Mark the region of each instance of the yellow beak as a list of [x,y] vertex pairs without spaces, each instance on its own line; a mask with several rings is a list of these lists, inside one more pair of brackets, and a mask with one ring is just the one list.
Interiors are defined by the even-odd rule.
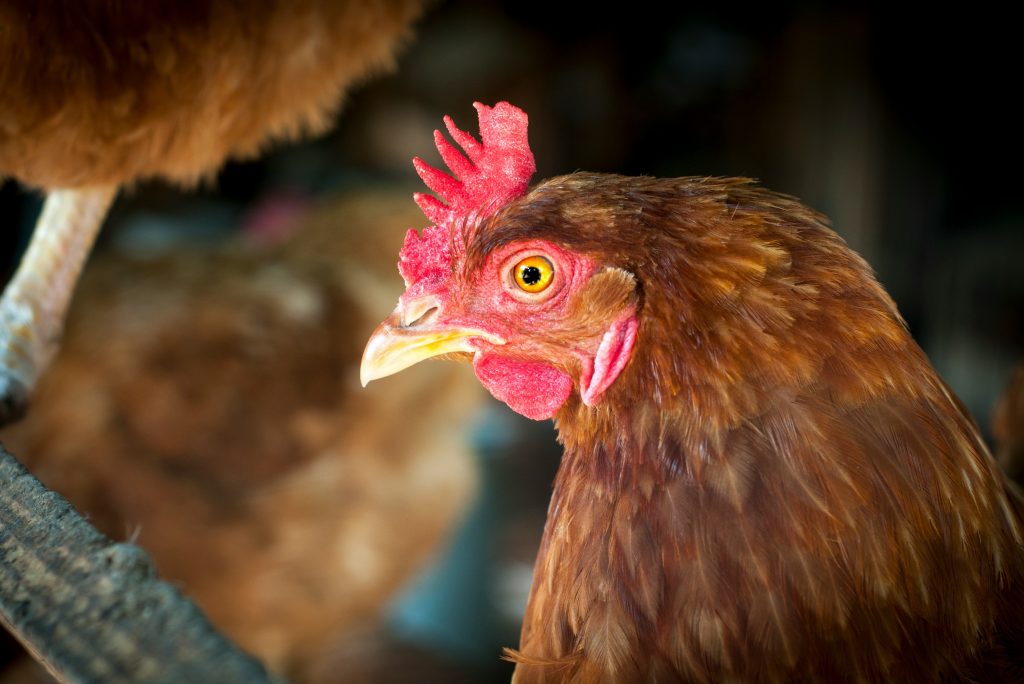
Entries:
[[360,369],[360,380],[363,387],[374,380],[394,374],[428,358],[456,352],[474,352],[478,349],[470,343],[475,339],[483,339],[493,344],[504,344],[504,340],[490,333],[477,329],[465,327],[449,327],[434,325],[418,325],[402,326],[402,311],[397,311],[378,326],[369,339],[363,354]]

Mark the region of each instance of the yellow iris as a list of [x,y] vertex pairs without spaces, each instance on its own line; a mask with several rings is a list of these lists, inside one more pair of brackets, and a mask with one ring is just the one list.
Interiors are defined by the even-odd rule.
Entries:
[[529,293],[538,293],[547,289],[552,282],[554,271],[552,264],[548,259],[538,255],[525,258],[518,262],[513,269],[513,277],[517,286],[522,290]]

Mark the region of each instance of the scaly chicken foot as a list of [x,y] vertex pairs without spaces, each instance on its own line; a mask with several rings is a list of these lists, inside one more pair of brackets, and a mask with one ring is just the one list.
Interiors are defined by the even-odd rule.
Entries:
[[82,268],[117,190],[113,185],[51,191],[48,195],[28,248],[14,276],[0,299],[0,426],[14,421],[23,415],[40,374],[46,369],[58,349],[68,306]]

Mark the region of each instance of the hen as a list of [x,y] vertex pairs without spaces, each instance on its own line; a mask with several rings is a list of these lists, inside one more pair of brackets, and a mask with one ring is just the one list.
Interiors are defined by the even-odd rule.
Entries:
[[294,683],[361,681],[333,665],[353,658],[348,639],[378,619],[397,590],[437,551],[470,502],[477,479],[466,427],[483,394],[471,377],[439,364],[394,391],[359,392],[355,373],[364,338],[376,322],[373,312],[391,303],[397,282],[391,259],[415,210],[394,191],[364,191],[324,203],[285,245],[257,249],[234,245],[214,249],[184,248],[156,259],[141,260],[104,254],[89,265],[73,306],[63,349],[42,381],[33,411],[20,423],[0,431],[0,437],[45,483],[70,499],[100,529],[115,539],[134,538],[152,555],[160,573],[194,599],[217,627]]
[[294,139],[326,130],[347,87],[393,64],[393,51],[409,37],[411,24],[422,10],[419,0],[352,2],[301,0],[241,4],[211,0],[140,4],[105,0],[71,3],[48,0],[0,0],[0,182],[9,177],[47,190],[47,201],[20,267],[0,299],[0,424],[21,415],[38,379],[57,350],[66,310],[81,268],[118,188],[154,176],[187,185],[212,176],[227,158],[252,157],[276,140]]
[[970,417],[930,365],[870,269],[828,226],[825,218],[788,197],[762,189],[743,179],[709,178],[654,179],[577,172],[527,187],[534,168],[523,112],[503,102],[493,108],[477,104],[482,142],[446,123],[465,155],[436,133],[437,149],[458,180],[415,160],[420,175],[445,201],[419,194],[417,201],[436,226],[408,234],[399,265],[407,287],[394,313],[372,335],[361,362],[363,384],[435,355],[470,358],[478,377],[494,396],[531,419],[554,418],[564,447],[522,630],[514,681],[679,681],[708,682],[1021,680],[1022,549],[1020,496],[991,459]]

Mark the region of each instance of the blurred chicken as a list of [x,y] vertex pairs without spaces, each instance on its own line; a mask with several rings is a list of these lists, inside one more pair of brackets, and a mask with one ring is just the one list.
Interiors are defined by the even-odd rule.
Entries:
[[213,175],[227,158],[254,156],[274,140],[288,140],[323,131],[331,122],[345,89],[354,82],[390,66],[396,45],[409,37],[411,22],[419,15],[422,0],[303,0],[242,3],[202,0],[129,4],[115,1],[0,0],[0,182],[7,176],[48,192],[47,203],[22,264],[0,301],[0,423],[18,416],[57,347],[67,306],[82,264],[119,186],[144,178],[160,177],[188,186]]
[[34,409],[23,422],[4,431],[0,438],[45,483],[66,496],[103,531],[117,539],[134,538],[152,554],[162,577],[179,584],[230,637],[294,681],[345,681],[343,673],[326,671],[319,663],[336,658],[348,632],[372,622],[400,586],[437,551],[473,494],[476,478],[465,426],[482,396],[470,374],[442,363],[425,366],[414,382],[367,393],[359,390],[357,368],[363,342],[379,309],[394,304],[394,253],[413,217],[405,197],[382,191],[347,197],[319,208],[288,243],[273,249],[234,247],[203,251],[192,249],[145,262],[105,255],[87,269],[69,319],[64,347],[40,386]]

